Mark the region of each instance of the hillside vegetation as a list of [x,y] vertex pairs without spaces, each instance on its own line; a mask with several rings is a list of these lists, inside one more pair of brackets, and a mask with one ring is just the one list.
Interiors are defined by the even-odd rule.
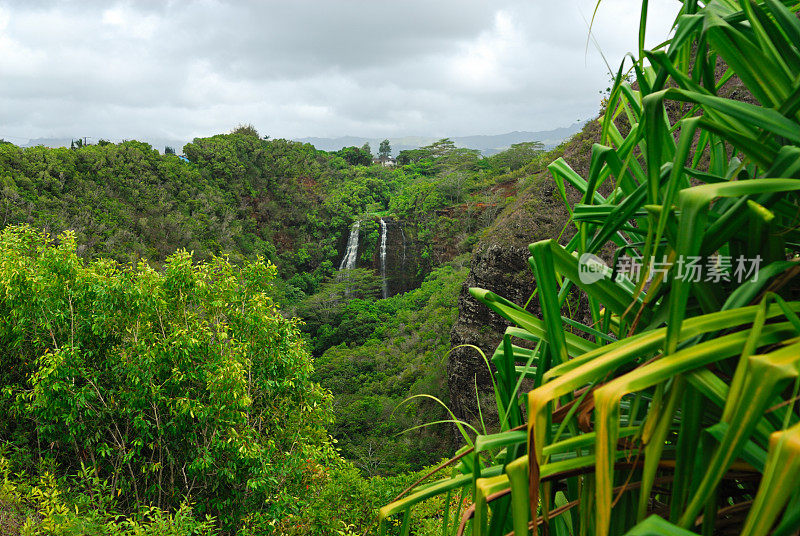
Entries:
[[[447,402],[444,366],[458,291],[466,274],[464,254],[518,188],[521,168],[543,154],[538,144],[522,144],[489,159],[445,141],[402,154],[402,165],[392,168],[375,165],[364,147],[329,153],[293,141],[261,139],[252,128],[239,128],[233,133],[198,139],[184,147],[185,160],[135,141],[52,149],[0,143],[0,345],[3,349],[1,410],[9,417],[0,424],[0,528],[7,534],[345,534],[375,526],[377,508],[454,446],[447,425],[417,428],[448,417],[442,405],[430,398],[404,399],[427,393]],[[379,218],[390,218],[402,226],[404,266],[409,291],[380,300],[380,275],[375,265],[380,239]],[[359,219],[363,224],[356,269],[337,274],[350,226]],[[437,515],[434,507],[417,515],[424,525]]]
[[[310,296],[336,269],[351,222],[368,214],[387,214],[404,220],[421,247],[416,274],[418,283],[433,266],[452,257],[469,235],[492,219],[480,217],[486,208],[504,200],[489,189],[509,170],[520,166],[520,160],[538,154],[538,149],[515,150],[482,160],[475,152],[456,148],[448,139],[412,152],[407,165],[394,168],[366,164],[351,154],[355,147],[331,154],[297,142],[260,139],[255,131],[241,128],[233,133],[197,139],[183,148],[189,163],[173,155],[161,155],[147,144],[131,141],[118,144],[86,145],[76,149],[36,147],[23,149],[6,142],[0,143],[0,226],[27,223],[56,235],[65,230],[73,230],[83,258],[107,257],[126,264],[143,259],[159,264],[179,248],[188,249],[201,261],[223,253],[236,262],[261,256],[275,263],[290,289]],[[362,255],[370,257],[376,244],[374,238]]]

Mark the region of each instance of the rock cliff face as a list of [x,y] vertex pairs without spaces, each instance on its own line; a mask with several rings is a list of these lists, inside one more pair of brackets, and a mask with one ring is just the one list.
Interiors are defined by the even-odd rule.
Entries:
[[[387,295],[391,296],[414,289],[421,284],[421,262],[420,247],[415,226],[404,221],[386,217],[384,221],[386,228],[385,272],[386,278]],[[382,272],[381,249],[382,230],[379,217],[371,217],[359,221],[353,268],[371,268],[379,277]],[[340,266],[348,252],[348,243],[352,233],[352,227],[347,231],[339,236],[337,261]]]
[[[516,201],[507,207],[484,233],[473,251],[470,271],[459,297],[459,315],[451,333],[451,347],[467,344],[478,346],[489,359],[501,340],[508,323],[472,297],[467,290],[471,287],[485,288],[523,306],[527,302],[535,288],[535,283],[527,261],[529,254],[528,245],[533,242],[558,236],[570,216],[547,169],[539,169],[527,181]],[[489,372],[480,354],[472,348],[458,348],[451,352],[448,363],[448,384],[451,408],[459,418],[474,422],[478,417],[475,393],[475,382],[481,394],[481,406],[484,416],[496,413]],[[582,176],[587,175],[592,144],[599,140],[600,127],[596,121],[592,121],[563,147],[563,158]],[[527,309],[537,315],[541,314],[538,302],[534,297]],[[574,232],[574,226],[560,237],[565,245]],[[571,202],[577,201],[578,193],[568,192]],[[580,303],[579,316],[586,310],[585,303]]]
[[[410,225],[403,221],[394,219],[387,216],[384,220],[386,227],[386,247],[385,270],[387,295],[391,296],[408,291],[419,286],[419,246],[416,237],[416,230]],[[381,273],[381,254],[380,247],[375,247],[372,260],[372,267],[377,273]]]

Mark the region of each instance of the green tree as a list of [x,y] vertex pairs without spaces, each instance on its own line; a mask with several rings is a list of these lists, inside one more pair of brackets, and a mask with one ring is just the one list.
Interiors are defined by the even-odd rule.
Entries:
[[345,147],[336,153],[337,155],[342,157],[347,163],[354,166],[358,165],[367,166],[372,163],[372,156],[368,144],[361,148],[358,148],[354,146],[349,147]]
[[373,157],[371,150],[370,144],[366,141],[362,147],[361,146],[361,151],[367,155],[368,155],[371,163],[371,161]]
[[412,149],[408,150],[404,150],[400,151],[397,158],[397,162],[402,165],[405,165],[418,162],[422,159],[430,155],[429,151],[422,149]]
[[233,134],[236,134],[255,137],[256,138],[261,138],[256,128],[251,124],[240,124],[230,132]]
[[506,167],[513,171],[522,167],[532,161],[538,156],[544,153],[544,144],[538,141],[531,141],[514,144],[508,149],[491,157],[492,162],[502,167]]
[[384,162],[390,158],[391,154],[391,148],[390,143],[388,139],[385,139],[380,143],[379,152],[378,154],[381,161]]

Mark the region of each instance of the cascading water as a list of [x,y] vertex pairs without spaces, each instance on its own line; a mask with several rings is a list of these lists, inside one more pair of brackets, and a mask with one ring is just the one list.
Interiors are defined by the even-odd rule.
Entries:
[[340,264],[339,270],[349,270],[355,267],[357,259],[360,221],[357,221],[352,225],[345,254]]
[[380,257],[382,284],[382,296],[384,299],[388,297],[388,289],[386,277],[386,258],[387,236],[387,223],[382,219],[380,219],[381,231]]

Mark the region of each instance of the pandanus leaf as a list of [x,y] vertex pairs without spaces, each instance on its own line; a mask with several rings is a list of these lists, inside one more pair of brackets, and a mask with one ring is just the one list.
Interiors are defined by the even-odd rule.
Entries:
[[[585,179],[561,157],[548,167],[568,211],[577,231],[564,247],[554,237],[529,246],[542,318],[491,292],[471,288],[472,295],[512,324],[492,357],[502,433],[477,436],[477,445],[490,467],[482,467],[477,452],[462,459],[467,474],[415,489],[410,496],[394,503],[382,515],[401,514],[433,494],[468,486],[476,490],[474,533],[495,536],[511,530],[520,536],[544,523],[553,534],[621,534],[641,520],[628,534],[670,534],[688,536],[702,513],[704,535],[714,532],[718,503],[746,509],[745,499],[755,488],[734,471],[764,474],[741,534],[789,534],[800,528],[800,491],[789,475],[800,472],[800,425],[795,402],[800,386],[800,302],[784,300],[798,276],[800,153],[800,4],[786,0],[718,0],[706,3],[684,0],[672,39],[652,52],[642,48],[648,2],[643,2],[638,53],[627,74],[621,63],[604,113],[600,143],[594,145]],[[644,264],[667,256],[667,270],[653,280],[619,278],[609,269],[599,269],[599,281],[581,281],[581,254],[605,255],[613,247],[615,256],[641,256]],[[676,276],[681,262],[715,255],[761,259],[760,269],[743,280],[713,283]],[[588,298],[591,322],[577,323],[564,303],[579,291]],[[527,400],[527,432],[507,430],[524,421],[515,401],[527,378],[534,379]],[[741,82],[760,105],[723,97],[725,88]],[[651,515],[653,490],[668,500],[670,522]],[[552,512],[553,504],[577,512],[568,519]],[[578,190],[582,203],[570,206],[567,188]],[[636,90],[629,84],[628,73],[636,75]],[[732,479],[736,486],[720,486],[721,479]]]

